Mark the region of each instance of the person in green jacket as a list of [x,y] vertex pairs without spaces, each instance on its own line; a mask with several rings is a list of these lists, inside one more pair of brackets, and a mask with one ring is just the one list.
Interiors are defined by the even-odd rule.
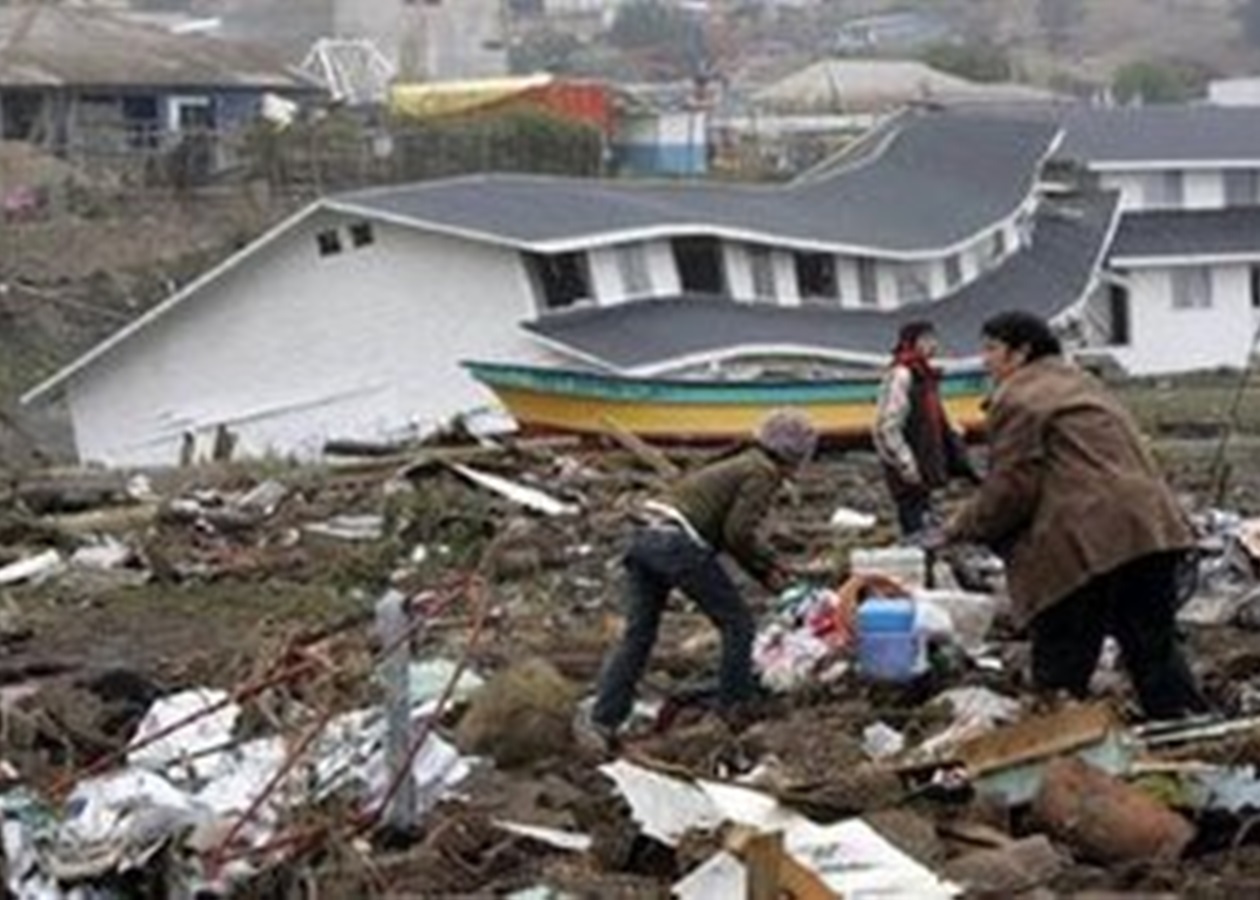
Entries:
[[731,712],[753,698],[758,690],[751,657],[756,628],[753,614],[718,558],[727,553],[753,578],[774,593],[786,586],[787,578],[756,534],[779,489],[814,454],[818,434],[806,415],[785,409],[769,415],[758,428],[755,444],[737,455],[726,457],[680,479],[663,500],[645,503],[647,524],[638,529],[624,558],[626,622],[623,637],[604,663],[587,729],[606,745],[611,744],[631,711],[638,683],[646,669],[669,594],[677,587],[699,607],[721,633],[718,707]]

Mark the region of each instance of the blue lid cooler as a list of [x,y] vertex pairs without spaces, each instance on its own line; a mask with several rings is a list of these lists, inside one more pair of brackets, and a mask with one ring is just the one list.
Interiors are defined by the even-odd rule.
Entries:
[[911,681],[922,671],[924,647],[921,634],[916,627],[915,605],[912,600],[900,598],[888,599],[869,599],[859,607],[857,615],[858,650],[858,670],[862,676],[873,680],[898,683]]

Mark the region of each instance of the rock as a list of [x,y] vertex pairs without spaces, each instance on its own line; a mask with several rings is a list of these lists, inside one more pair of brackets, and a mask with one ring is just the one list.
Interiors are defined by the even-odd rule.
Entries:
[[865,815],[863,819],[885,838],[917,861],[930,868],[934,868],[946,858],[945,848],[938,836],[935,823],[928,818],[905,809],[885,809]]
[[942,873],[946,878],[963,886],[969,894],[978,893],[1005,897],[1041,886],[1051,881],[1066,867],[1067,861],[1044,835],[1037,835],[1000,848],[980,850],[966,854],[948,863]]
[[468,711],[459,723],[457,737],[461,749],[470,754],[489,756],[500,766],[509,767],[522,766],[568,753],[572,744],[571,731],[579,693],[548,661],[533,659],[506,670],[493,678],[473,695]]
[[1108,862],[1120,862],[1132,860],[1169,861],[1178,859],[1197,832],[1192,824],[1143,792],[1076,758],[1059,758],[1048,765],[1042,786],[1033,803],[1033,816],[1053,835],[1090,858]]

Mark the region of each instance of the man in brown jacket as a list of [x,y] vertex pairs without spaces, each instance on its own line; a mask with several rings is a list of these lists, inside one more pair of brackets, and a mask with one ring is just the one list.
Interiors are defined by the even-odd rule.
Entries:
[[988,416],[991,458],[987,477],[977,495],[946,526],[942,540],[985,543],[1006,558],[1009,588],[1016,616],[1032,631],[1032,678],[1037,689],[1085,697],[1106,635],[1116,638],[1145,714],[1154,719],[1171,719],[1208,710],[1179,647],[1175,626],[1177,566],[1182,556],[1194,543],[1187,521],[1144,447],[1138,429],[1122,406],[1092,377],[1062,358],[1060,344],[1043,320],[1014,311],[991,318],[983,327],[985,363],[996,383]]
[[722,642],[717,703],[727,711],[751,700],[757,688],[751,660],[755,629],[754,617],[718,558],[721,553],[731,556],[748,574],[774,592],[785,586],[785,578],[756,534],[782,484],[812,456],[818,436],[806,416],[789,410],[771,414],[760,426],[755,445],[735,455],[717,461],[679,480],[662,500],[645,505],[649,524],[638,530],[623,561],[626,577],[626,625],[621,641],[605,662],[599,681],[595,704],[580,736],[610,744],[631,711],[637,685],[647,665],[669,595],[676,587],[694,601],[720,632]]

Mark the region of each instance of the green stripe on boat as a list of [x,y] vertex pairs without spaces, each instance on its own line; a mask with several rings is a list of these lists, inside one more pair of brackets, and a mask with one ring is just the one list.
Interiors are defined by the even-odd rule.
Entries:
[[[668,404],[750,405],[757,406],[825,404],[872,404],[876,402],[881,379],[879,375],[821,380],[748,381],[712,382],[676,379],[636,378],[553,368],[493,363],[465,362],[464,366],[476,379],[489,387],[525,390],[557,396],[595,398],[611,401]],[[980,371],[945,374],[941,386],[944,398],[982,396],[988,389],[988,377]]]

